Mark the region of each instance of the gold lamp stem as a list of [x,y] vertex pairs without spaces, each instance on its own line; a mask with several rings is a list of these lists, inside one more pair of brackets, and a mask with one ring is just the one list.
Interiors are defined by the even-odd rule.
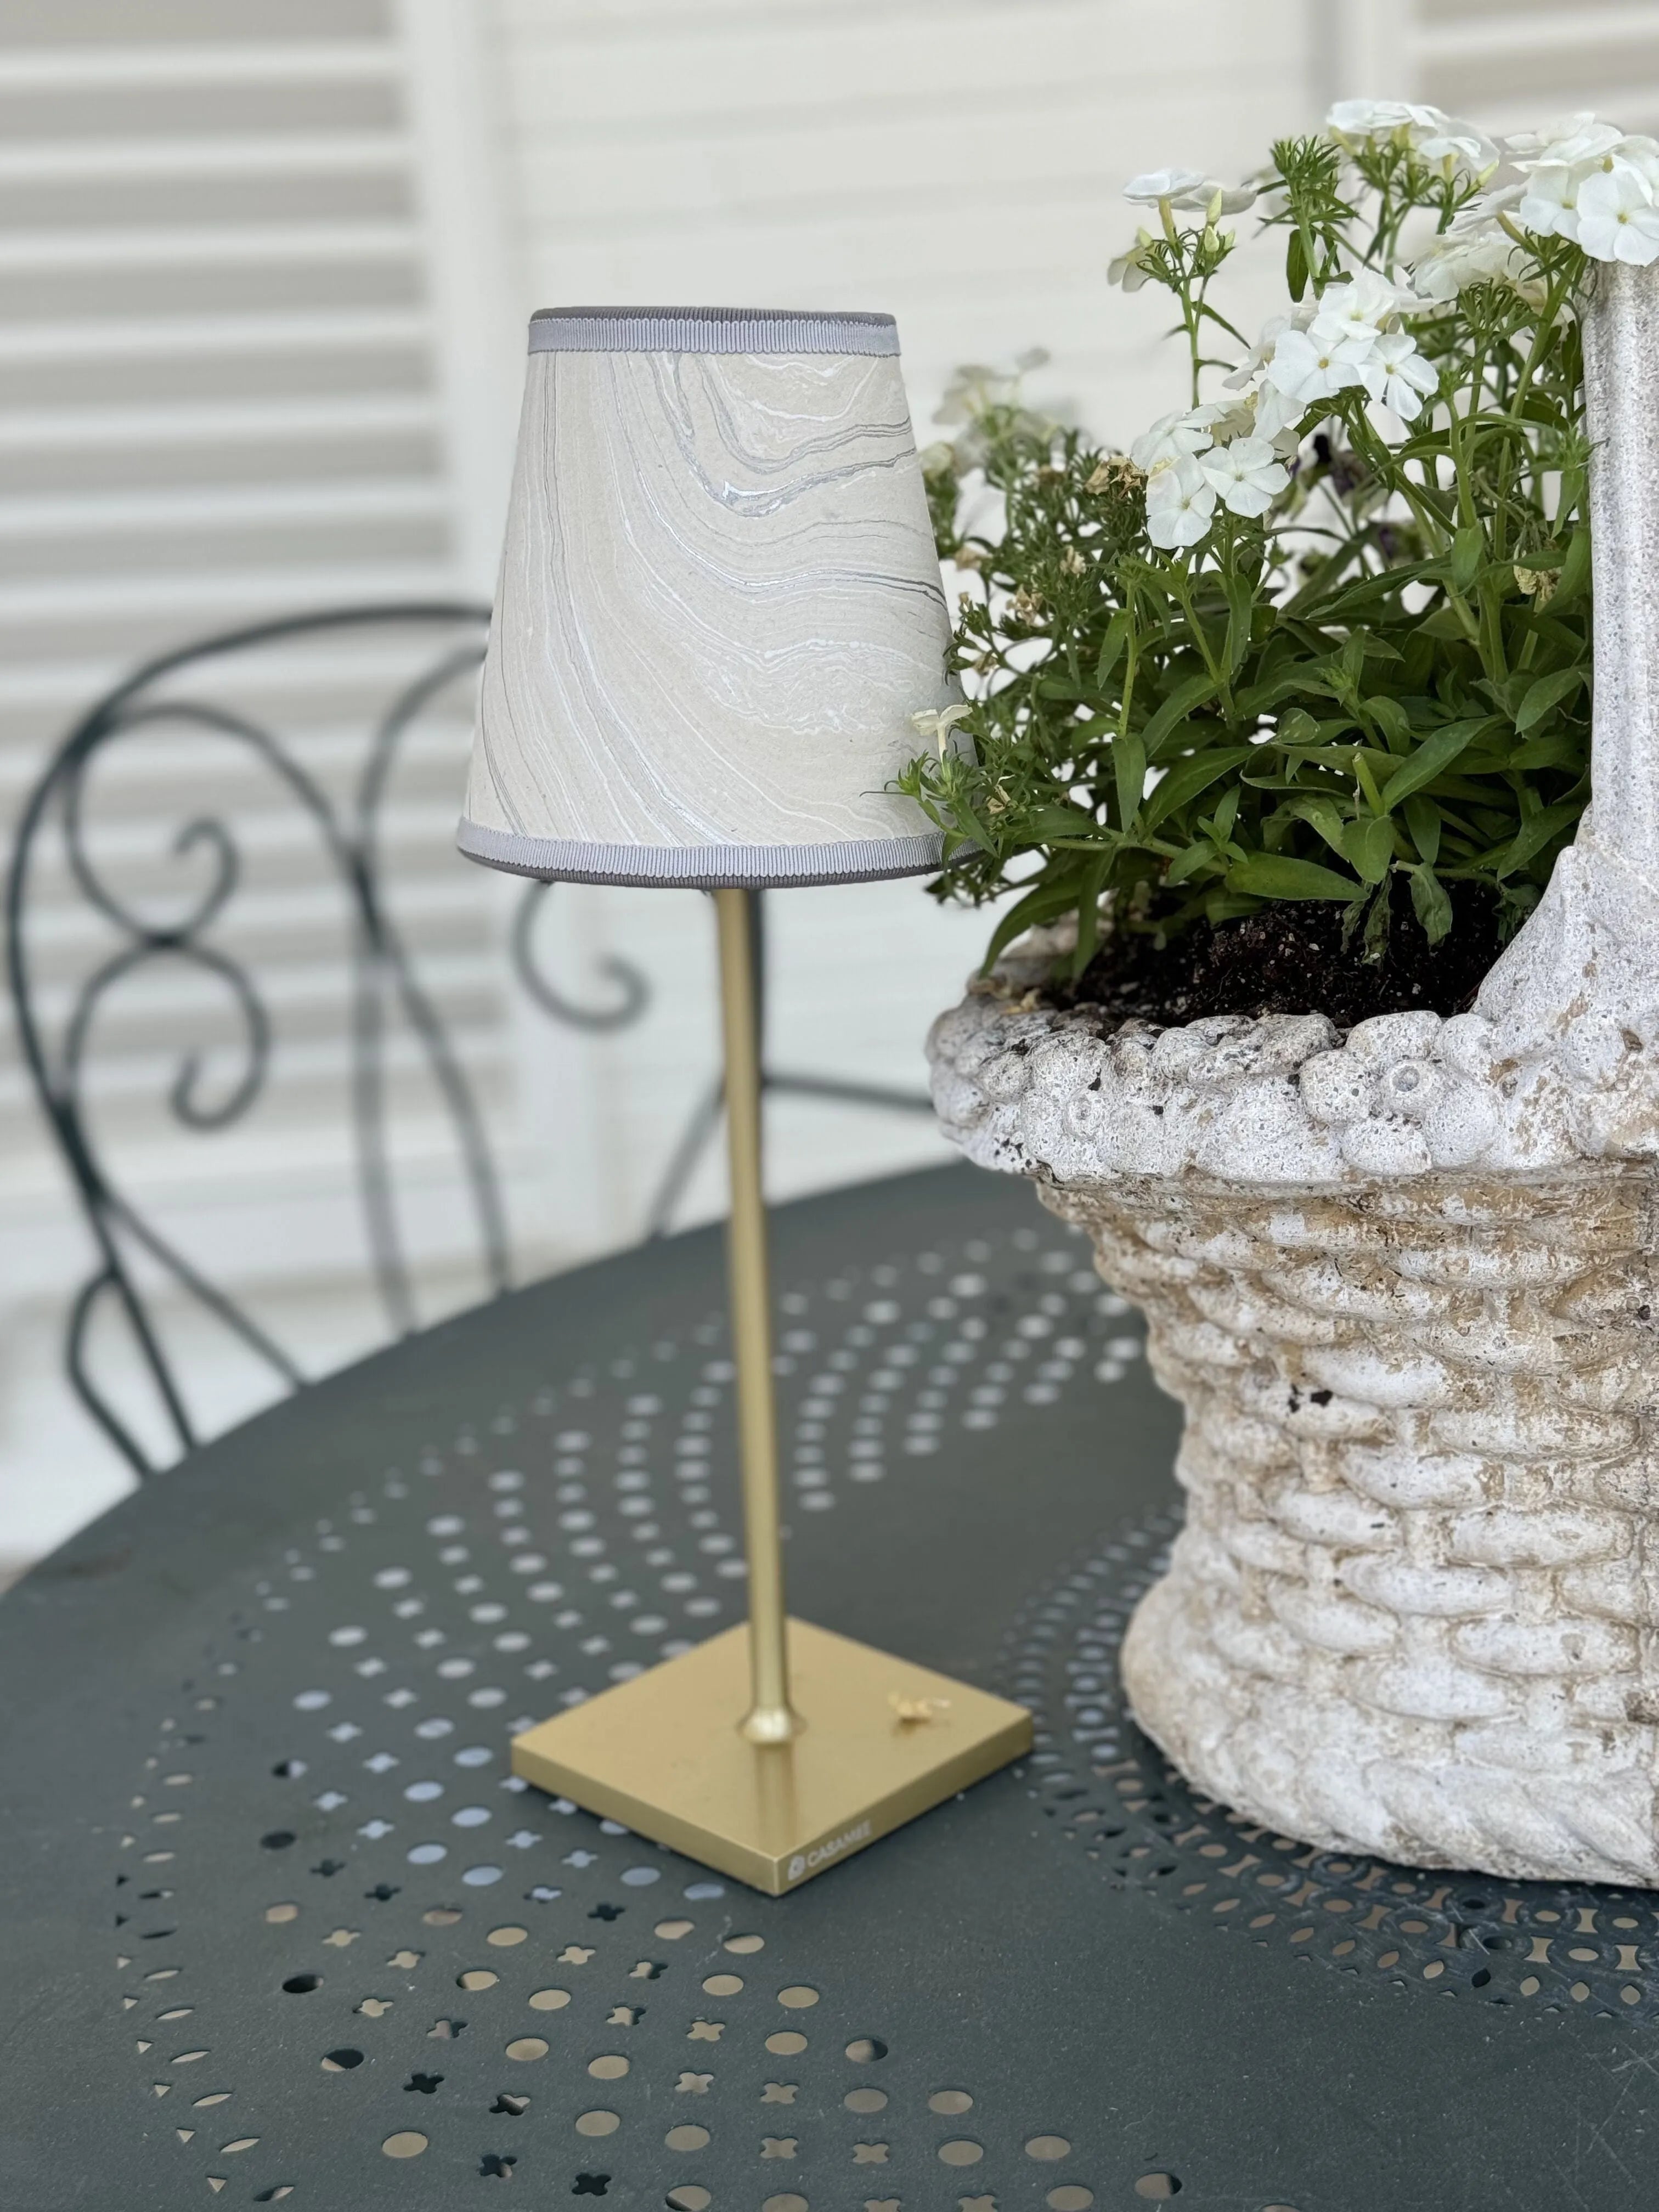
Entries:
[[785,1744],[800,1733],[803,1725],[790,1704],[781,1547],[765,1212],[762,1183],[761,1088],[754,948],[747,894],[738,888],[716,890],[730,1184],[728,1259],[748,1578],[751,1703],[739,1731],[756,1744]]

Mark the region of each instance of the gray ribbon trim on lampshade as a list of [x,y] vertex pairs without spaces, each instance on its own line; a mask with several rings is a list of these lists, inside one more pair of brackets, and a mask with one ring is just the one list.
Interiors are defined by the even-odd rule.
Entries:
[[538,311],[529,325],[529,351],[616,351],[753,355],[818,353],[839,355],[896,356],[900,349],[895,319],[884,313],[663,307],[629,309],[569,307]]
[[702,844],[658,846],[526,836],[484,828],[463,819],[457,832],[457,847],[467,858],[511,872],[547,880],[692,888],[787,888],[874,880],[933,872],[942,865],[943,838],[939,833],[803,845]]

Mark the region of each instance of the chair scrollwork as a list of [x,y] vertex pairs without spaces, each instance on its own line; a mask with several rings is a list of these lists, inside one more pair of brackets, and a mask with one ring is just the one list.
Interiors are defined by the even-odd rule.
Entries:
[[[172,966],[204,981],[224,1002],[234,1030],[229,1072],[209,1078],[199,1053],[181,1050],[165,1093],[173,1122],[189,1133],[222,1132],[245,1119],[268,1087],[277,1024],[257,977],[221,931],[246,878],[246,854],[234,823],[216,810],[192,813],[172,838],[171,859],[188,884],[162,917],[120,888],[95,849],[88,805],[96,768],[147,736],[231,744],[307,820],[344,910],[349,971],[345,1042],[351,1142],[370,1267],[388,1333],[404,1334],[418,1325],[411,1264],[401,1222],[388,1134],[387,1037],[394,1027],[414,1041],[418,1061],[448,1121],[486,1286],[497,1294],[510,1286],[513,1262],[500,1182],[478,1098],[387,898],[380,844],[393,775],[410,733],[438,702],[470,683],[482,659],[489,611],[465,602],[434,602],[334,609],[237,629],[153,659],[97,702],[68,733],[32,789],[19,819],[7,886],[7,963],[22,1060],[95,1247],[94,1267],[73,1300],[64,1340],[67,1376],[82,1404],[141,1476],[158,1463],[96,1373],[88,1340],[99,1312],[112,1308],[125,1326],[171,1448],[183,1453],[198,1442],[198,1424],[154,1307],[161,1285],[228,1331],[283,1389],[306,1380],[298,1364],[238,1299],[214,1283],[121,1185],[100,1143],[88,1093],[93,1042],[101,1017],[136,978]],[[256,659],[338,638],[393,640],[410,665],[371,724],[343,792],[266,719],[217,702],[211,694]],[[617,1030],[639,1018],[649,998],[644,977],[623,961],[603,964],[617,1000],[599,1008],[574,1005],[537,969],[532,928],[546,886],[526,885],[510,934],[516,973],[533,1000],[555,1018],[582,1030]],[[39,889],[50,847],[66,880],[104,926],[105,948],[64,994],[42,984]]]

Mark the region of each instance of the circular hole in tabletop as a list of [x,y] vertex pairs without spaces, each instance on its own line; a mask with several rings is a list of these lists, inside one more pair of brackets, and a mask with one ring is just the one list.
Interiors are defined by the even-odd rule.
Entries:
[[693,1930],[694,1923],[690,1920],[672,1918],[657,1923],[653,1932],[661,1939],[677,1942]]
[[705,2148],[710,2140],[709,2131],[702,2126],[691,2124],[675,2125],[664,2137],[666,2147],[676,2151],[691,2151]]
[[939,2160],[949,2166],[961,2167],[978,2163],[983,2157],[983,2146],[970,2139],[952,2139],[940,2145],[937,2153]]
[[[848,2059],[856,2063],[875,2063],[885,2057],[888,2047],[879,2039],[866,2037],[855,2039],[846,2046],[845,2055]],[[769,2039],[769,2048],[774,2047]]]
[[1091,2190],[1079,2185],[1062,2185],[1048,2192],[1045,2202],[1050,2212],[1088,2212],[1095,2201]]
[[974,2102],[971,2094],[962,2090],[950,2089],[935,2093],[928,2098],[928,2110],[937,2114],[950,2116],[958,2115],[971,2109]]
[[768,2197],[763,2203],[762,2212],[809,2212],[807,2199],[800,2195],[791,2193],[782,2193]]
[[596,2057],[589,2063],[587,2071],[592,2078],[606,2080],[619,2079],[629,2072],[629,2060],[621,2054],[605,2054]]
[[506,2056],[511,2059],[521,2062],[539,2060],[546,2056],[549,2047],[545,2040],[537,2037],[526,2037],[514,2039],[506,2047]]
[[716,1973],[704,1978],[702,1984],[702,1990],[708,1995],[718,1996],[732,1996],[741,1991],[744,1985],[742,1977],[729,1973]]
[[766,2047],[769,2052],[780,2056],[797,2056],[807,2048],[807,2039],[798,2032],[781,2031],[766,2038]]
[[570,1993],[562,1989],[548,1988],[533,1992],[528,2001],[532,2008],[547,2011],[560,2009],[570,2003]]
[[855,2113],[870,2114],[884,2110],[889,2101],[886,2092],[873,2088],[858,2088],[848,2092],[842,2100],[846,2109]]
[[260,1838],[261,1847],[272,1850],[284,1849],[291,1845],[295,1839],[294,1832],[280,1829],[268,1832]]
[[300,1907],[296,1903],[286,1902],[274,1905],[265,1909],[264,1919],[271,1924],[283,1924],[292,1922],[298,1917]]
[[489,1930],[485,1940],[492,1946],[502,1948],[515,1946],[527,1940],[528,1930],[520,1926],[507,1925]]
[[701,2185],[683,2185],[669,2191],[665,2201],[673,2212],[706,2212],[712,2203],[711,2192]]
[[303,1972],[286,1978],[281,1986],[285,1992],[294,1994],[311,1993],[320,1985],[322,1977],[315,1972]]
[[381,2147],[385,2154],[393,2159],[408,2159],[420,2155],[428,2146],[428,2137],[416,2130],[399,2130],[385,2139]]
[[620,2125],[620,2116],[614,2112],[604,2110],[591,2110],[578,2116],[574,2124],[578,2133],[587,2137],[602,2137],[614,2133]]
[[340,2047],[325,2053],[321,2062],[322,2070],[335,2071],[344,2071],[352,2069],[362,2063],[364,2054],[360,2050],[351,2047]]
[[726,1939],[722,1947],[729,1953],[738,1954],[752,1954],[764,1948],[764,1939],[758,1935],[739,1934]]
[[1154,2172],[1140,2176],[1133,2185],[1135,2193],[1143,2198],[1160,2201],[1170,2199],[1181,2191],[1182,2185],[1178,2178],[1170,2172]]
[[458,1923],[461,1917],[459,1911],[453,1908],[439,1907],[428,1910],[421,1916],[424,1924],[434,1926],[448,1926]]
[[780,1990],[777,2001],[787,2008],[803,2009],[814,2006],[819,2002],[819,1992],[810,1985],[796,1984]]
[[1050,2161],[1067,2156],[1072,2147],[1068,2139],[1057,2135],[1040,2135],[1029,2139],[1024,2145],[1026,2154],[1036,2160]]
[[457,1984],[464,1990],[475,1992],[489,1989],[497,1984],[499,1978],[493,1971],[483,1969],[465,1970],[457,1977]]

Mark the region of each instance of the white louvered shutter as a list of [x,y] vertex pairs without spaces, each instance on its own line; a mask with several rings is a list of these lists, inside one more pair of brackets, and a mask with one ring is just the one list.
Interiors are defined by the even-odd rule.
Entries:
[[[206,633],[300,610],[370,601],[487,597],[518,362],[500,361],[495,219],[483,213],[477,149],[489,140],[466,76],[466,0],[12,0],[0,13],[0,836],[53,744],[80,710],[141,658]],[[202,867],[171,860],[170,840],[195,815],[223,810],[239,826],[247,873],[219,939],[258,976],[279,1034],[269,1091],[240,1133],[183,1136],[164,1110],[179,1036],[204,1045],[210,1091],[234,1074],[236,1039],[222,995],[165,968],[112,995],[95,1048],[97,1120],[131,1186],[216,1276],[247,1285],[337,1274],[362,1264],[343,1110],[345,988],[340,902],[306,817],[235,748],[168,731],[117,750],[100,781],[94,844],[125,890],[160,914]],[[398,912],[471,1073],[498,1109],[513,1088],[497,886],[456,863],[451,842],[471,708],[465,685],[417,732],[387,811],[383,851]],[[234,686],[204,678],[198,688],[270,720],[322,781],[340,790],[367,711],[411,661],[392,636],[267,659]],[[0,1303],[62,1297],[84,1250],[9,1038],[0,1041]],[[439,1267],[466,1249],[448,1141],[408,1046],[393,1043],[392,1080],[417,1248]],[[48,1018],[103,936],[48,846],[33,892]]]

